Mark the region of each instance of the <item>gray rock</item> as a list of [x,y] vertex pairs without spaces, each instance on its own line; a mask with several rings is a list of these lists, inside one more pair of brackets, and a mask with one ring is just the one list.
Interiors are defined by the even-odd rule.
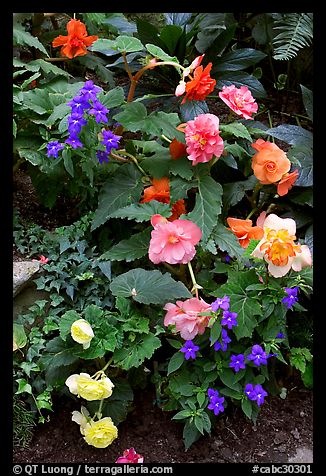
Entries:
[[13,263],[13,297],[20,293],[20,292],[33,278],[35,274],[39,271],[40,267],[40,263],[36,261],[21,261]]
[[291,457],[288,459],[289,463],[313,463],[313,453],[312,449],[305,447],[298,447],[296,450],[296,454]]

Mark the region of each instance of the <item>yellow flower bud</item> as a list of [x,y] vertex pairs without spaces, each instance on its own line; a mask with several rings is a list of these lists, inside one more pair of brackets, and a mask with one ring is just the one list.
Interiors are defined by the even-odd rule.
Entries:
[[84,436],[85,442],[97,448],[105,448],[111,444],[118,436],[118,430],[110,417],[105,417],[95,422],[92,420],[85,425],[80,427],[81,432]]
[[79,343],[82,344],[84,349],[87,349],[90,345],[90,343],[93,337],[94,337],[94,333],[91,326],[90,325],[85,319],[79,319],[74,322],[71,327],[71,335],[73,339],[74,340]]
[[65,383],[69,388],[70,392],[89,401],[100,400],[107,398],[112,395],[112,390],[114,385],[110,379],[103,373],[101,379],[97,380],[93,379],[89,374],[85,373],[79,374],[74,374],[67,378]]

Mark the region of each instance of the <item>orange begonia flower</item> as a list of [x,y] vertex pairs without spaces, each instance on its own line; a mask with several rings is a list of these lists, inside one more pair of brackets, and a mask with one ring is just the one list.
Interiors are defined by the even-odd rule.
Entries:
[[255,143],[251,144],[253,148],[257,150],[257,152],[252,158],[252,167],[254,174],[261,184],[269,184],[278,182],[291,168],[291,163],[284,151],[275,144],[261,139],[258,139]]
[[238,239],[240,244],[243,248],[247,248],[251,239],[261,240],[264,235],[264,232],[262,228],[258,226],[252,226],[252,220],[248,219],[246,220],[228,217],[227,222],[230,227],[229,229],[236,235]]
[[186,148],[186,144],[183,143],[174,138],[170,144],[169,147],[170,152],[172,159],[176,160],[187,155]]
[[299,173],[297,169],[291,173],[287,173],[283,175],[281,180],[278,182],[277,187],[277,192],[279,196],[283,196],[287,194],[288,192],[292,187],[296,181],[298,177]]
[[68,35],[66,36],[60,35],[52,41],[53,48],[54,47],[62,46],[61,50],[61,54],[71,59],[78,56],[82,56],[87,54],[88,52],[86,48],[98,39],[98,36],[86,36],[88,35],[85,24],[79,20],[71,19],[67,24],[66,29],[67,27]]
[[213,91],[216,84],[216,80],[210,77],[210,71],[212,67],[212,63],[208,63],[204,70],[202,66],[198,66],[194,71],[194,75],[193,79],[185,84],[185,90],[186,94],[181,103],[183,104],[187,101],[195,100],[199,101],[203,100]]
[[[160,179],[152,179],[152,185],[144,189],[144,195],[140,202],[140,203],[144,203],[149,202],[152,200],[156,200],[162,203],[170,204],[170,193],[169,178],[164,177]],[[168,220],[169,221],[173,221],[179,218],[183,214],[187,213],[184,200],[179,200],[173,204],[171,212],[172,213]]]

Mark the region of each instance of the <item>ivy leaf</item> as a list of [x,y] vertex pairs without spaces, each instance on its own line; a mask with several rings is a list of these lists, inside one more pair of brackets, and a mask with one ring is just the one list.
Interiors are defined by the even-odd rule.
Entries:
[[253,291],[247,291],[246,288],[251,284],[257,283],[258,279],[254,269],[239,273],[230,270],[228,282],[224,284],[213,294],[218,297],[222,297],[226,295],[230,296],[230,309],[234,312],[238,313],[237,321],[238,325],[233,328],[235,334],[238,340],[244,337],[251,337],[253,330],[257,325],[257,321],[255,316],[259,316],[262,312],[260,304],[252,297],[257,294]]
[[111,218],[126,218],[129,220],[134,220],[139,223],[146,221],[150,221],[151,217],[155,214],[159,214],[166,218],[171,215],[171,207],[167,204],[159,202],[156,200],[151,200],[150,202],[139,204],[141,203],[135,203],[126,207],[119,209],[111,214]]
[[124,347],[115,351],[114,356],[114,361],[121,369],[128,370],[134,367],[139,367],[143,363],[146,358],[150,358],[153,354],[155,350],[159,348],[161,345],[160,339],[153,334],[149,332],[148,334],[137,336],[135,340],[128,345],[127,342]]
[[206,175],[197,179],[198,188],[198,192],[194,209],[186,217],[198,225],[202,232],[201,242],[203,245],[207,242],[221,212],[221,206],[223,190],[221,184],[217,183],[212,177]]
[[189,298],[193,296],[191,294],[182,282],[175,281],[168,273],[163,274],[157,270],[149,271],[139,268],[135,268],[113,279],[110,287],[111,291],[114,296],[131,297],[136,301],[146,304],[164,304],[167,302],[180,298]]
[[21,379],[16,379],[16,381],[18,384],[18,390],[14,393],[18,394],[26,392],[27,393],[32,394],[32,388],[30,384],[25,380],[27,379],[19,378]]
[[142,257],[146,255],[148,252],[149,245],[151,233],[151,229],[149,228],[141,232],[133,235],[128,239],[123,240],[114,246],[108,251],[99,258],[103,260],[119,261],[126,260],[124,261],[129,262]]
[[234,123],[226,124],[221,124],[220,127],[220,131],[223,132],[233,135],[233,136],[242,138],[246,139],[251,142],[253,142],[253,140],[247,129],[245,125],[239,122],[232,122]]
[[13,326],[13,350],[16,350],[22,348],[26,345],[27,341],[27,337],[24,328],[25,327],[21,324],[14,323]]
[[93,231],[108,220],[113,212],[128,205],[132,202],[139,201],[143,188],[141,181],[141,174],[132,163],[126,165],[122,165],[115,175],[110,177],[103,186],[99,196],[99,206],[95,213],[91,229]]

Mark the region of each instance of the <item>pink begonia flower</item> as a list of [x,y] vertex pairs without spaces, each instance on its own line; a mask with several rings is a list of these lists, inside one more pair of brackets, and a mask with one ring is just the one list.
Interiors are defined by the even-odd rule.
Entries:
[[300,271],[303,267],[312,266],[312,260],[310,251],[307,245],[294,244],[296,229],[296,224],[294,220],[289,218],[283,219],[274,214],[269,214],[263,223],[264,235],[250,256],[263,259],[268,263],[268,270],[273,277],[281,277],[286,275],[291,268],[295,271]]
[[177,219],[171,222],[160,215],[153,215],[151,219],[151,223],[154,229],[151,233],[151,238],[149,248],[149,258],[154,264],[158,264],[164,262],[171,264],[186,264],[192,260],[196,253],[195,245],[201,240],[202,233],[199,227],[194,223],[188,220]]
[[211,311],[211,305],[207,303],[201,298],[199,299],[195,297],[185,300],[187,301],[176,301],[176,304],[168,303],[162,308],[167,311],[164,320],[164,326],[175,324],[177,332],[180,332],[181,337],[186,340],[191,340],[198,334],[203,334],[207,326],[211,316],[200,316],[199,313]]
[[117,463],[143,463],[144,459],[141,455],[136,453],[135,449],[133,447],[129,449],[127,449],[123,452],[123,456],[121,456],[114,462]]
[[252,119],[252,114],[257,112],[258,106],[249,89],[245,86],[241,86],[240,88],[236,88],[234,84],[229,86],[224,86],[221,92],[219,92],[219,96],[229,107],[233,111],[237,114],[246,119]]
[[188,159],[192,161],[192,165],[196,165],[199,163],[204,163],[210,161],[214,155],[218,158],[222,155],[224,148],[223,140],[220,136],[219,125],[219,121],[218,117],[212,114],[200,114],[193,120],[187,122],[185,129],[185,137],[187,148]]

